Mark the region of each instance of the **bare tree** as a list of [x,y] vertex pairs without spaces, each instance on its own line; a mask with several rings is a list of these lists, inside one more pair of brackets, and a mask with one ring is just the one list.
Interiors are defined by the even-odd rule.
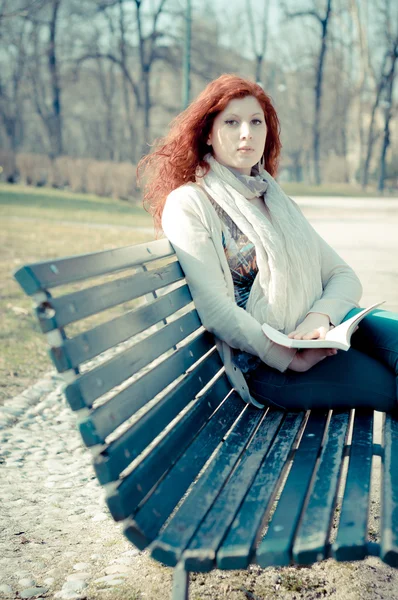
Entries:
[[26,0],[22,1],[8,0],[2,0],[0,3],[0,25],[3,20],[19,17],[27,17],[28,15],[33,13],[33,11],[38,10],[44,6],[47,2],[47,0]]
[[[111,51],[106,52],[97,50],[85,52],[78,60],[78,66],[89,59],[101,59],[110,61],[119,66],[123,77],[123,93],[125,112],[128,117],[130,139],[134,139],[134,145],[133,160],[138,160],[147,150],[147,145],[150,140],[150,115],[152,106],[150,81],[152,68],[155,61],[163,56],[158,46],[160,39],[167,34],[159,28],[159,20],[168,0],[159,0],[156,8],[150,15],[146,13],[145,17],[148,33],[144,33],[143,18],[143,8],[144,0],[97,0],[98,11],[102,12],[117,9],[118,13],[118,32],[119,42],[118,47]],[[135,6],[135,34],[137,41],[137,46],[127,42],[127,30],[125,6]],[[130,119],[131,107],[128,89],[133,92],[138,113],[142,116],[141,141],[137,143],[137,130]],[[138,61],[138,71],[135,65]],[[131,59],[138,59],[135,63]]]
[[23,140],[24,124],[23,120],[24,114],[23,106],[28,92],[23,87],[24,76],[28,68],[27,48],[29,36],[28,23],[19,17],[9,21],[7,27],[2,33],[1,37],[3,52],[2,59],[0,59],[0,117],[6,136],[8,148],[15,152],[20,148]]
[[[381,136],[382,140],[379,169],[379,188],[383,188],[384,184],[386,155],[389,144],[389,129],[392,112],[393,96],[393,89],[396,71],[398,32],[398,15],[394,13],[393,6],[390,0],[380,0],[373,8],[375,12],[374,40],[373,44],[378,46],[379,52],[369,53],[370,71],[374,89],[374,97],[371,108],[370,122],[368,130],[366,154],[362,175],[362,187],[365,188],[368,184],[371,165],[376,140]],[[377,128],[377,117],[382,105],[384,105],[384,132]]]
[[[43,11],[27,17],[34,26],[34,66],[31,70],[30,75],[34,92],[33,99],[36,109],[46,129],[49,141],[49,151],[50,157],[55,158],[63,153],[63,133],[60,71],[57,48],[57,39],[59,24],[59,14],[62,0],[47,0]],[[43,28],[48,35],[48,39],[43,43]],[[42,63],[43,53],[45,57],[46,69]]]
[[295,18],[308,17],[315,19],[320,26],[321,32],[321,40],[319,52],[316,63],[314,93],[314,110],[313,133],[313,150],[314,172],[314,180],[316,185],[320,185],[321,181],[320,160],[320,142],[322,97],[323,90],[324,68],[328,42],[328,32],[330,20],[332,12],[332,0],[326,0],[326,7],[323,16],[314,8],[310,10],[302,10],[290,12],[285,8],[286,18],[291,19]]
[[379,171],[378,190],[382,192],[385,186],[386,168],[386,158],[387,150],[390,144],[390,124],[392,116],[394,79],[396,74],[396,65],[398,57],[398,32],[396,37],[392,42],[392,50],[389,58],[390,62],[390,66],[387,73],[386,79],[386,83],[384,126],[382,146],[380,158]]
[[[261,22],[261,30],[259,43],[257,42],[256,27],[251,0],[246,0],[247,12],[250,36],[252,43],[253,52],[255,59],[255,81],[261,85],[263,84],[262,79],[263,62],[265,57],[267,47],[268,35],[268,26],[269,14],[270,0],[263,0],[263,14]],[[258,11],[258,5],[256,5],[256,11]]]

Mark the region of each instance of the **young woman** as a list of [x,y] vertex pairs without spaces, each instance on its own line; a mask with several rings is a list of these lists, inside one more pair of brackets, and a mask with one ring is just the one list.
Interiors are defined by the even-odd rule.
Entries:
[[258,85],[233,75],[224,75],[209,84],[194,102],[173,121],[169,133],[142,162],[139,167],[148,176],[144,203],[154,217],[157,230],[162,229],[175,248],[204,327],[215,334],[218,347],[229,379],[243,399],[260,407],[271,405],[291,410],[367,406],[384,411],[393,409],[397,401],[398,351],[398,316],[386,311],[376,310],[363,319],[358,330],[352,337],[352,346],[347,353],[329,349],[309,349],[298,351],[275,344],[266,337],[260,325],[265,322],[296,339],[323,338],[327,331],[358,311],[362,288],[357,276],[341,257],[315,232],[298,207],[283,191],[274,178],[281,149],[278,118],[270,99]]

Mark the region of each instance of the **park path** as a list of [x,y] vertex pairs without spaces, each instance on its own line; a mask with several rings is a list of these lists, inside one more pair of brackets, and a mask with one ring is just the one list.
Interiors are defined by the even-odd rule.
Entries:
[[[135,550],[122,535],[120,527],[112,521],[105,507],[102,491],[93,474],[89,454],[84,448],[75,427],[75,416],[66,405],[62,395],[62,385],[59,375],[52,373],[0,408],[0,445],[1,493],[0,516],[3,526],[0,536],[0,598],[55,598],[60,600],[133,599],[163,600],[168,598],[171,585],[171,571],[151,560],[146,553]],[[361,563],[338,564],[330,560],[309,568],[260,569],[254,565],[246,572],[226,573],[215,571],[207,575],[194,575],[192,599],[213,600],[243,600],[247,598],[283,600],[297,598],[308,600],[319,597],[341,600],[398,600],[398,572],[372,557]],[[347,202],[347,207],[342,206],[341,199],[318,205],[311,200],[299,199],[299,203],[319,232],[359,274],[364,286],[363,306],[383,299],[387,300],[386,308],[398,310],[398,201],[389,200],[386,210],[367,199],[365,207],[358,201]],[[371,524],[373,535],[377,537],[377,523],[373,520]]]

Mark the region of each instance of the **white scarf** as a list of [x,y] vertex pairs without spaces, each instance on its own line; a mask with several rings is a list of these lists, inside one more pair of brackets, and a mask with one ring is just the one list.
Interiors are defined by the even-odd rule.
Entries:
[[[257,321],[268,324],[285,333],[292,332],[303,319],[314,303],[322,294],[321,267],[320,254],[315,233],[305,218],[269,173],[261,168],[255,177],[236,175],[228,168],[217,162],[209,153],[204,159],[210,164],[210,170],[203,178],[198,171],[197,181],[231,218],[247,237],[255,246],[257,260],[258,272],[251,289],[246,309]],[[264,198],[271,217],[272,224],[250,200],[261,196],[267,189]]]

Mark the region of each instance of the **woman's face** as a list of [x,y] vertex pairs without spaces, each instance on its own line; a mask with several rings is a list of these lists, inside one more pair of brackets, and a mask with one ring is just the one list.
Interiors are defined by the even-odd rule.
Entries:
[[218,114],[214,121],[207,143],[212,146],[214,158],[223,165],[234,168],[243,174],[250,175],[252,167],[259,162],[264,152],[267,130],[264,114],[261,105],[254,96],[248,96],[231,100],[223,111]]

